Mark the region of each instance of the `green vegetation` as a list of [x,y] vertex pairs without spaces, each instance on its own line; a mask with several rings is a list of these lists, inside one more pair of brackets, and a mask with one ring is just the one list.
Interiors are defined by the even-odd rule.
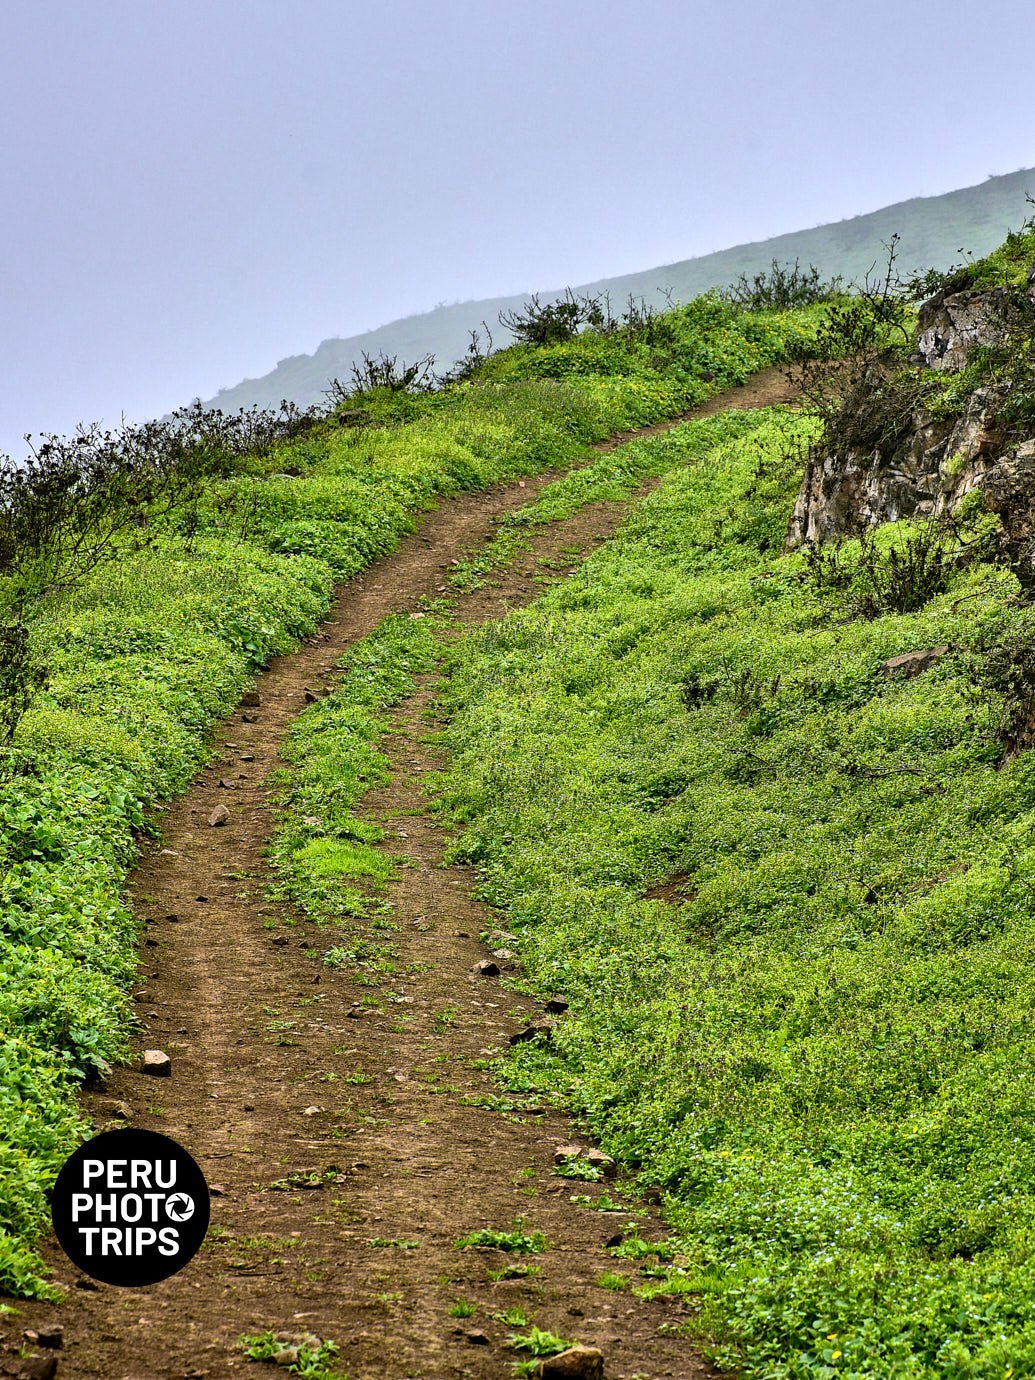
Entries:
[[267,1331],[259,1334],[244,1336],[238,1340],[244,1354],[249,1360],[269,1362],[281,1366],[290,1374],[298,1376],[305,1380],[348,1380],[347,1376],[334,1368],[334,1362],[339,1353],[339,1347],[332,1341],[304,1335],[296,1338],[292,1335]]
[[[207,756],[210,728],[235,705],[254,672],[317,626],[333,586],[394,545],[418,512],[447,496],[585,457],[588,442],[679,410],[775,359],[815,331],[819,315],[749,315],[709,300],[681,309],[665,327],[668,344],[655,353],[632,328],[598,345],[592,333],[565,344],[545,365],[527,348],[498,356],[467,383],[422,396],[387,386],[348,399],[341,414],[321,422],[292,416],[272,427],[247,419],[229,437],[189,421],[182,435],[149,430],[90,442],[97,482],[81,508],[104,563],[82,558],[66,488],[42,485],[35,509],[17,481],[4,490],[32,520],[7,522],[0,560],[0,610],[11,610],[0,689],[0,724],[5,742],[0,810],[0,1086],[0,1288],[19,1295],[46,1289],[31,1243],[47,1222],[46,1189],[79,1134],[73,1099],[80,1078],[127,1052],[136,931],[120,891],[141,839],[157,829],[151,809],[184,787]],[[355,684],[346,697],[315,706],[295,741],[300,769],[289,786],[285,825],[276,845],[283,887],[310,915],[373,914],[373,894],[389,873],[374,833],[350,816],[350,802],[381,770],[375,743],[379,709],[399,690],[382,677],[379,646],[410,657],[404,677],[424,663],[429,641],[416,620],[400,620],[353,665]],[[126,475],[155,470],[154,503],[128,511]],[[67,465],[70,443],[56,448],[41,467]],[[385,961],[375,945],[356,965]],[[308,744],[320,751],[302,768]],[[250,433],[257,449],[241,452]],[[156,453],[139,451],[149,437]]]
[[[395,872],[389,855],[375,847],[383,832],[351,813],[363,793],[387,779],[386,760],[377,743],[386,725],[383,711],[412,691],[415,675],[432,668],[437,648],[430,621],[403,615],[387,618],[372,634],[355,645],[341,662],[343,682],[332,694],[308,707],[295,722],[281,749],[292,770],[283,773],[279,825],[270,851],[276,874],[275,896],[292,900],[304,916],[322,924],[348,917],[358,921],[376,914],[376,892]],[[370,970],[385,959],[388,951],[374,933],[362,940],[353,926],[346,944],[333,946],[324,954],[327,966]]]
[[[526,1333],[513,1333],[508,1336],[506,1343],[511,1349],[528,1353],[530,1360],[517,1364],[516,1373],[524,1375],[534,1375],[539,1373],[538,1360],[545,1357],[556,1355],[569,1349],[574,1343],[533,1324]],[[521,1314],[521,1321],[514,1325],[525,1326],[527,1321]]]
[[522,1223],[518,1222],[514,1230],[482,1229],[470,1233],[460,1238],[454,1243],[457,1249],[463,1249],[471,1247],[488,1248],[516,1254],[540,1254],[548,1248],[548,1243],[543,1233],[538,1231],[524,1232]]
[[[1015,578],[977,541],[972,560],[951,563],[928,589],[903,591],[903,555],[919,529],[901,524],[840,548],[841,579],[815,579],[805,553],[782,554],[783,537],[814,422],[778,411],[662,481],[615,540],[533,606],[473,635],[450,651],[451,765],[444,800],[462,830],[454,852],[480,867],[483,893],[517,936],[529,989],[571,1001],[551,1041],[519,1045],[506,1061],[506,1084],[563,1095],[616,1159],[639,1165],[644,1184],[662,1184],[672,1240],[659,1246],[627,1239],[615,1254],[640,1263],[645,1291],[693,1292],[705,1301],[698,1328],[747,1377],[999,1377],[1035,1371],[1035,1282],[1029,1245],[1035,1226],[1035,1153],[1029,1081],[1032,1011],[1035,766],[1027,753],[1004,760],[1004,723],[1027,693],[1032,627]],[[885,675],[887,658],[932,646],[951,650],[912,680]],[[972,502],[957,520],[969,542],[989,521]],[[1016,673],[985,673],[990,645]],[[644,445],[681,448],[682,430]],[[884,600],[859,607],[864,589]]]

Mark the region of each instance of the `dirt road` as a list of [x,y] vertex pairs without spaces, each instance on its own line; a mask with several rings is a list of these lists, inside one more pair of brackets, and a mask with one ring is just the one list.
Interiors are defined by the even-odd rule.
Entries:
[[[45,1252],[68,1296],[60,1305],[31,1304],[1,1322],[0,1373],[21,1374],[14,1352],[26,1328],[64,1325],[58,1377],[162,1380],[278,1373],[244,1358],[236,1339],[266,1330],[313,1333],[340,1345],[337,1370],[355,1380],[507,1376],[522,1354],[506,1348],[507,1335],[529,1329],[496,1316],[516,1309],[541,1328],[602,1348],[610,1380],[711,1374],[676,1328],[690,1315],[680,1302],[641,1299],[597,1284],[604,1272],[636,1273],[603,1246],[634,1214],[597,1211],[570,1200],[601,1188],[553,1175],[554,1148],[574,1134],[558,1114],[500,1113],[499,1092],[477,1062],[543,1011],[471,969],[487,955],[478,934],[498,923],[471,896],[472,876],[440,865],[444,842],[421,783],[440,758],[423,740],[434,723],[435,677],[396,710],[390,736],[391,784],[367,796],[362,813],[387,829],[386,847],[407,861],[389,892],[396,923],[397,966],[378,991],[378,1008],[356,1018],[363,989],[313,956],[334,941],[265,899],[270,783],[283,736],[313,690],[333,683],[336,658],[392,612],[411,610],[442,585],[451,561],[486,544],[500,515],[528,503],[553,475],[443,504],[390,556],[341,589],[320,634],[258,678],[259,704],[223,722],[213,763],[161,817],[162,838],[132,878],[132,896],[144,929],[139,986],[140,1048],[162,1048],[172,1057],[173,1076],[159,1081],[126,1068],[84,1103],[99,1125],[114,1124],[129,1110],[130,1124],[164,1131],[192,1150],[216,1193],[207,1245],[181,1275],[142,1291],[90,1285],[53,1244]],[[537,570],[556,576],[616,530],[630,503],[595,504],[533,535],[533,549],[457,603],[456,617],[470,627],[534,597]],[[519,1258],[498,1250],[456,1249],[456,1238],[483,1227],[511,1231],[519,1220],[551,1243],[545,1253]],[[789,385],[773,369],[691,415],[785,400]],[[208,815],[221,802],[231,811],[225,828],[209,828]],[[663,1236],[663,1228],[647,1214],[638,1220],[644,1237]],[[533,1271],[505,1279],[516,1263]]]

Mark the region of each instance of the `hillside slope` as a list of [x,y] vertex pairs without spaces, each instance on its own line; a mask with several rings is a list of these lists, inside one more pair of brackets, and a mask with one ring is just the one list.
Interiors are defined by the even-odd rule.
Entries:
[[[1024,219],[1026,192],[1035,193],[1035,170],[1022,170],[940,196],[915,198],[843,221],[735,247],[704,256],[579,286],[578,292],[609,293],[618,305],[630,294],[658,302],[658,293],[670,290],[677,301],[687,301],[710,288],[731,283],[742,273],[751,275],[768,266],[773,258],[815,264],[825,276],[861,277],[882,254],[882,244],[897,232],[902,238],[900,263],[904,271],[931,266],[946,268],[958,259],[961,247],[978,256],[990,252],[1008,230]],[[454,304],[398,320],[353,337],[324,339],[314,354],[285,357],[270,373],[221,391],[210,403],[229,411],[254,404],[276,406],[284,397],[304,406],[321,401],[330,379],[349,377],[352,361],[380,351],[411,361],[430,353],[444,366],[463,355],[471,331],[486,321],[500,338],[499,312],[521,305],[525,294]]]

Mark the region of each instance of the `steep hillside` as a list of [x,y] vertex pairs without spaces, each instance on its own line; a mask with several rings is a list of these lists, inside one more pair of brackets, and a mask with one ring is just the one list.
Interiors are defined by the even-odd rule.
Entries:
[[[659,303],[658,293],[670,290],[676,301],[686,301],[709,289],[766,269],[773,258],[815,264],[827,278],[838,274],[849,280],[861,277],[882,254],[882,246],[895,232],[902,236],[900,266],[906,271],[932,266],[944,269],[959,258],[961,247],[976,255],[987,254],[1025,215],[1025,193],[1035,193],[1035,170],[1022,170],[940,196],[916,198],[840,222],[780,236],[672,264],[581,285],[578,291],[609,292],[617,305],[631,294]],[[501,344],[504,333],[497,327],[499,312],[521,306],[525,294],[455,304],[395,321],[353,337],[326,339],[313,354],[286,357],[268,374],[221,391],[212,403],[227,410],[255,404],[276,406],[285,397],[302,405],[320,401],[332,377],[348,378],[353,360],[381,351],[411,361],[430,353],[445,367],[463,354],[471,332],[487,321]]]
[[[1035,855],[1035,580],[1034,231],[1029,227],[987,260],[948,280],[921,312],[919,338],[846,365],[820,417],[782,410],[665,478],[616,538],[532,606],[488,627],[453,650],[450,807],[464,831],[452,855],[476,864],[532,993],[562,993],[570,1009],[548,1038],[527,1042],[498,1064],[505,1086],[535,1098],[564,1097],[612,1155],[660,1192],[672,1237],[657,1243],[629,1224],[613,1243],[629,1291],[690,1298],[696,1331],[719,1341],[715,1355],[750,1380],[816,1380],[834,1375],[962,1380],[1035,1375],[1031,1234],[1035,1225],[1035,1141],[1031,1087]],[[784,549],[805,455],[842,491],[804,489],[807,541]],[[968,415],[984,440],[967,452],[962,435],[910,471],[902,457],[927,458],[934,423],[951,431]],[[672,451],[687,443],[679,430],[648,445]],[[980,316],[987,333],[967,341],[960,325]]]

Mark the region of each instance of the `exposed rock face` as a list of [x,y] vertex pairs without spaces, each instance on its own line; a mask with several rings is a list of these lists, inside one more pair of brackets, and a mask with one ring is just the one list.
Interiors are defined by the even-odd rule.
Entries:
[[882,666],[882,671],[886,679],[911,679],[923,672],[947,655],[951,649],[949,645],[945,644],[931,648],[905,653],[886,660]]
[[[1029,441],[1006,448],[994,422],[1007,389],[991,386],[974,390],[962,417],[941,421],[921,407],[887,425],[887,415],[880,415],[879,394],[890,380],[880,364],[872,364],[856,391],[849,422],[858,421],[857,435],[876,435],[877,439],[810,458],[788,529],[787,548],[856,532],[907,517],[934,517],[951,510],[973,488],[981,485],[1006,528],[1007,544],[1030,549],[1035,538],[1035,521],[1031,514],[1035,466]],[[1029,334],[1035,302],[1035,264],[1028,274],[1027,288],[991,287],[953,293],[940,292],[920,307],[915,363],[953,374],[963,368],[976,345],[1002,345],[1014,330]]]
[[1000,398],[990,388],[974,392],[963,416],[953,421],[938,421],[922,410],[915,411],[902,439],[890,446],[810,457],[789,527],[786,545],[790,549],[807,542],[820,543],[834,536],[852,534],[888,521],[935,516],[951,510],[967,491],[977,486],[1003,456],[993,420]]
[[[936,516],[951,510],[968,491],[980,485],[1002,518],[1011,542],[1010,520],[1029,548],[1035,535],[1030,498],[1022,504],[1021,491],[1034,494],[1035,462],[1028,453],[1029,443],[1006,447],[994,424],[1008,386],[975,389],[962,416],[948,420],[937,419],[920,406],[904,417],[880,415],[879,395],[889,376],[875,363],[858,386],[849,419],[859,436],[874,435],[872,442],[848,444],[838,452],[810,457],[788,530],[786,548],[859,532],[888,521]],[[1024,289],[1004,287],[939,293],[920,306],[917,354],[912,361],[938,371],[955,372],[963,368],[976,345],[993,346],[1009,341],[1012,332],[1030,333],[1035,297],[1035,265]]]
[[1012,292],[1003,288],[959,292],[947,295],[939,293],[921,306],[919,314],[918,354],[929,368],[951,371],[958,371],[964,367],[971,349],[977,344],[992,345],[1002,343],[1006,335],[1006,326],[1011,314]]
[[987,471],[981,482],[987,507],[998,515],[1002,526],[1002,541],[1005,552],[1023,586],[1029,590],[1035,587],[1035,439],[1015,447]]

